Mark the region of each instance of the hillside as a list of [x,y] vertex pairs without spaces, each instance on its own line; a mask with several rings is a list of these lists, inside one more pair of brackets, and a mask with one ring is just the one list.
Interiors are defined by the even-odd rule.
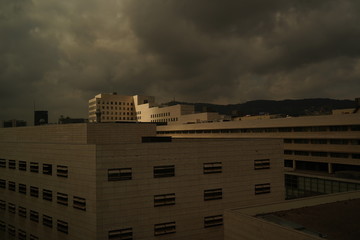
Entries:
[[164,105],[187,104],[195,105],[196,112],[208,111],[211,112],[217,112],[221,114],[242,116],[247,115],[256,115],[265,113],[274,114],[280,114],[293,116],[312,115],[319,115],[330,114],[333,109],[352,108],[356,107],[355,101],[351,100],[341,100],[321,98],[315,99],[286,100],[277,101],[271,100],[261,100],[249,101],[244,103],[238,104],[221,105],[205,103],[195,103],[179,102],[175,101],[167,103]]

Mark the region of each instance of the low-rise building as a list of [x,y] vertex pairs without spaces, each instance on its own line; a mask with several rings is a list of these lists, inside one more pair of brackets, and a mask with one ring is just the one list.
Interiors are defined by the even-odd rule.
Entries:
[[283,141],[274,139],[174,139],[167,137],[157,137],[155,123],[115,123],[89,124],[48,125],[33,127],[0,129],[0,239],[11,239],[15,237],[19,239],[64,240],[162,239],[214,239],[218,240],[223,238],[223,209],[282,201],[285,195],[282,162]]

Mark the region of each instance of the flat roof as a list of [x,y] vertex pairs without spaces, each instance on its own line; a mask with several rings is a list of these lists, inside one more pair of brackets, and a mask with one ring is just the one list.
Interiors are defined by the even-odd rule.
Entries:
[[263,217],[266,221],[266,216],[274,217],[277,219],[285,220],[285,223],[293,223],[297,230],[304,231],[305,233],[317,235],[330,240],[356,240],[360,239],[360,199],[353,199],[351,200],[347,200],[313,206],[304,207],[271,213]]

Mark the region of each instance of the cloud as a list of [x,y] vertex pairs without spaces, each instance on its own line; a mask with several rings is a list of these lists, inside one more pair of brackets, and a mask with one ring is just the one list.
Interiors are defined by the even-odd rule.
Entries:
[[0,34],[2,38],[0,44],[0,119],[20,118],[30,120],[34,100],[38,108],[48,109],[54,122],[59,115],[69,115],[75,117],[87,117],[87,100],[100,92],[116,91],[120,94],[144,94],[153,95],[165,102],[173,98],[184,101],[234,103],[257,99],[274,99],[316,97],[353,98],[358,96],[360,71],[360,24],[360,4],[355,0],[325,0],[313,1],[277,0],[271,1],[249,0],[240,1],[200,0],[196,1],[134,0],[111,0],[103,2],[95,0],[54,1],[44,0],[5,0],[0,3]]

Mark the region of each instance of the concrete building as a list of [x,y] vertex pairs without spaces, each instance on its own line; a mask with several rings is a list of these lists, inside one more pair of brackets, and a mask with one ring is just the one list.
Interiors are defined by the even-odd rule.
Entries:
[[282,141],[274,139],[174,139],[167,137],[156,137],[156,125],[149,123],[116,123],[92,124],[81,124],[49,125],[34,127],[0,129],[0,239],[83,240],[138,239],[223,239],[223,209],[282,201],[284,197],[284,183],[282,163]]
[[190,124],[159,126],[157,128],[157,132],[159,136],[171,136],[175,138],[256,138],[281,139],[284,143],[284,152],[283,157],[286,170],[285,179],[287,190],[287,197],[292,198],[344,191],[353,190],[356,185],[360,184],[360,115],[358,111],[357,113],[327,115],[321,116],[313,116],[286,118],[264,119],[240,121],[220,122]]
[[203,122],[221,120],[225,118],[225,116],[214,113],[195,113],[194,105],[178,104],[169,106],[167,105],[159,105],[155,103],[155,98],[151,96],[141,96],[137,95],[133,96],[125,96],[114,93],[109,94],[105,93],[102,93],[95,96],[93,99],[89,100],[89,122],[118,122],[122,121],[141,122],[151,122],[169,124],[179,124],[195,122]]
[[360,222],[358,214],[360,210],[360,191],[355,192],[341,193],[314,197],[298,200],[294,200],[273,204],[261,205],[236,209],[226,210],[224,216],[225,240],[276,240],[281,239],[304,240],[319,240],[323,239],[334,240],[355,240],[359,239],[360,233],[359,226]]
[[22,120],[21,120],[11,119],[13,120],[3,121],[3,126],[2,126],[3,128],[14,127],[20,127],[27,126],[27,125],[26,121]]

